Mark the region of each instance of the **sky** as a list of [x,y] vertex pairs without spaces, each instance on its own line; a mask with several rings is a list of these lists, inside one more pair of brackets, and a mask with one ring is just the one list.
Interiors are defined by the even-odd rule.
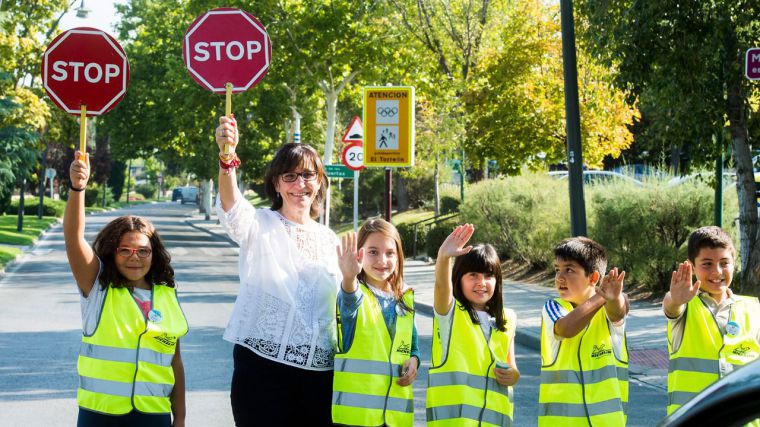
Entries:
[[72,7],[64,16],[59,25],[60,30],[66,30],[77,27],[93,27],[105,31],[115,37],[115,33],[114,26],[119,20],[114,4],[125,4],[128,0],[84,0],[85,9],[91,10],[87,18],[83,19],[76,16],[76,12],[81,3],[81,0],[77,0]]

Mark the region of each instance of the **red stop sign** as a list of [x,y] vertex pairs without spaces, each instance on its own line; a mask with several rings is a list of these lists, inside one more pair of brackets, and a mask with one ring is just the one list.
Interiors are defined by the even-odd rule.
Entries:
[[257,84],[264,77],[268,70],[271,56],[271,42],[263,25],[251,14],[235,8],[218,8],[209,11],[195,20],[190,26],[183,40],[183,56],[187,69],[195,81],[203,87],[214,92],[226,92],[225,84],[232,83],[232,92],[237,93],[242,92]]
[[117,41],[108,34],[95,28],[79,27],[64,32],[54,39],[45,51],[41,67],[44,88],[49,96],[58,107],[71,114],[80,114],[82,104],[86,107],[88,117],[100,115],[112,109],[125,95],[129,80],[129,66],[126,54]]

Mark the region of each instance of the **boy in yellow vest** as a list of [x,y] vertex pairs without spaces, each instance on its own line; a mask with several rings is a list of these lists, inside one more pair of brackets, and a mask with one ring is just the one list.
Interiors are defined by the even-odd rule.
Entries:
[[629,308],[627,297],[622,291],[625,274],[614,268],[603,278],[607,262],[605,249],[594,241],[583,236],[563,240],[554,250],[555,260],[555,285],[560,297],[547,301],[542,312],[541,345],[542,368],[539,395],[539,426],[624,426],[626,421],[625,409],[628,398],[628,357],[625,342],[625,318]]
[[[689,261],[682,263],[672,275],[670,289],[663,301],[663,309],[668,321],[668,343],[670,355],[668,382],[668,415],[716,380],[735,369],[760,357],[760,304],[757,298],[737,295],[730,290],[734,270],[735,250],[731,239],[725,231],[714,225],[697,229],[689,237],[687,250]],[[692,271],[698,279],[692,284]]]

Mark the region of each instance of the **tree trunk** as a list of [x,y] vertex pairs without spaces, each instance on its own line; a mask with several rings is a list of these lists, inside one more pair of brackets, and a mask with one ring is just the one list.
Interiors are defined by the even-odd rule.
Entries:
[[397,181],[397,191],[396,195],[397,199],[397,208],[398,212],[402,212],[409,209],[409,200],[408,193],[406,187],[405,179],[399,174]]
[[434,179],[434,210],[435,216],[440,216],[440,190],[439,186],[440,176],[440,165],[439,167],[440,157],[439,153],[436,149],[435,154]]

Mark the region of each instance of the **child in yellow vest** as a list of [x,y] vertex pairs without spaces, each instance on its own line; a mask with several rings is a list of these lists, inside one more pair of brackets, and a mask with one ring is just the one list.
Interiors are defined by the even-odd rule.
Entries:
[[435,269],[436,273],[434,296],[434,321],[432,363],[429,373],[426,403],[427,409],[427,425],[432,426],[507,426],[512,424],[513,410],[512,387],[520,378],[514,355],[515,312],[502,307],[502,277],[499,257],[494,248],[486,244],[466,246],[474,231],[474,225],[464,224],[456,227],[439,248]]
[[413,291],[403,285],[403,251],[399,233],[393,225],[381,219],[368,220],[356,235],[352,231],[342,237],[341,245],[337,248],[340,267],[343,275],[341,289],[338,295],[338,334],[339,352],[335,355],[332,417],[335,425],[366,426],[412,426],[414,421],[412,386],[420,364],[417,333],[414,321],[414,307]]
[[[668,382],[668,415],[716,380],[730,372],[760,357],[760,305],[757,298],[737,295],[730,290],[734,270],[735,250],[730,237],[720,227],[710,226],[696,229],[688,239],[688,261],[681,263],[677,271],[673,272],[669,291],[663,300],[663,309],[668,321],[668,343],[670,355]],[[692,282],[692,271],[697,278],[697,282]]]
[[170,255],[150,222],[141,217],[122,216],[105,225],[96,237],[92,247],[85,240],[84,191],[90,176],[89,157],[77,151],[70,167],[70,189],[63,222],[66,251],[73,276],[80,290],[83,321],[83,334],[78,361],[79,386],[77,393],[79,427],[109,426],[176,427],[185,425],[185,400],[184,369],[180,353],[179,339],[187,333],[188,325],[177,299]]
[[539,391],[539,426],[623,426],[626,422],[625,410],[628,398],[628,357],[625,342],[625,318],[629,307],[626,295],[622,291],[625,274],[614,268],[601,280],[607,265],[606,252],[599,243],[584,237],[565,239],[554,249],[555,261],[555,286],[560,298],[548,300],[543,308],[541,334],[541,383]]

